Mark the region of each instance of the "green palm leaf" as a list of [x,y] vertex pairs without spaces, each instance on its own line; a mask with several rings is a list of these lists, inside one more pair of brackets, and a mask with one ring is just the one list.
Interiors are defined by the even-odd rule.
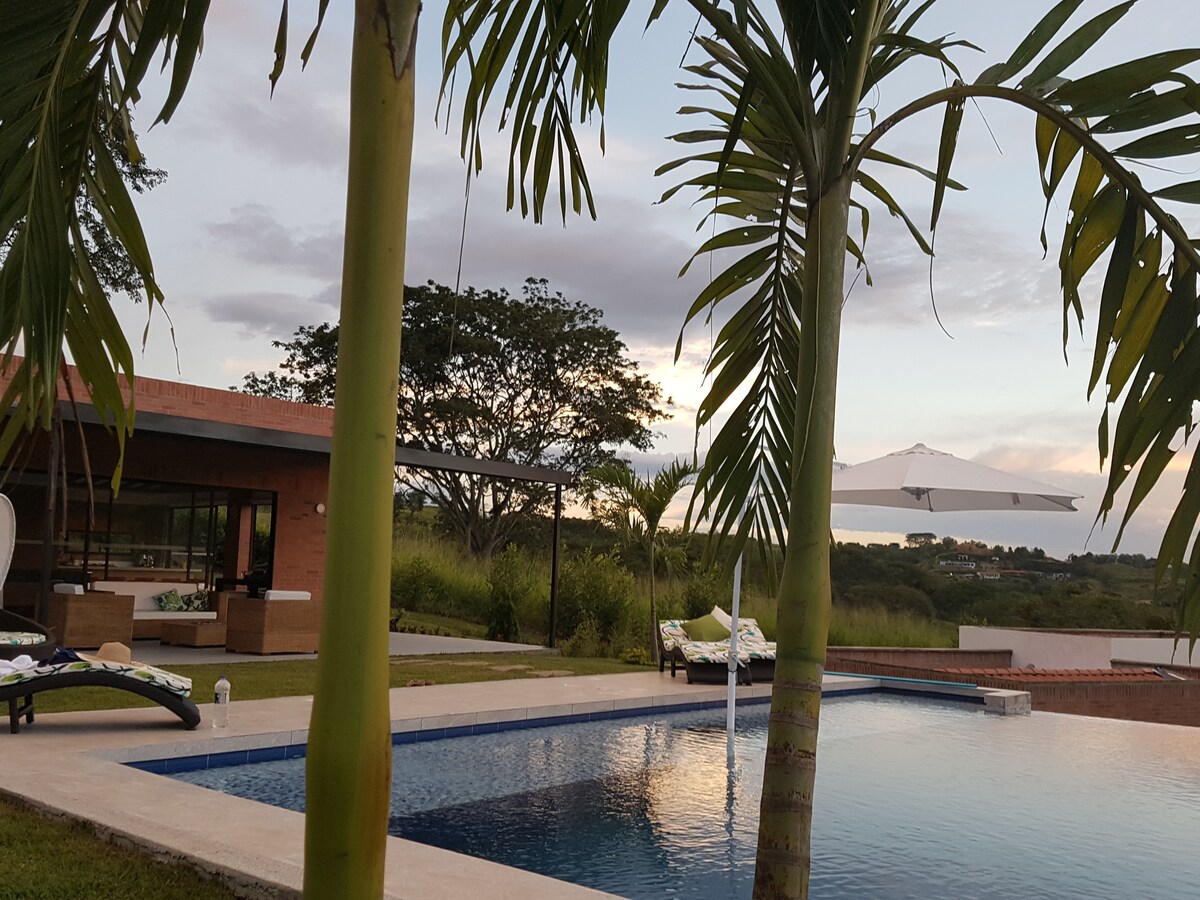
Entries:
[[124,394],[118,374],[133,379],[133,355],[112,311],[109,298],[88,259],[86,227],[79,216],[76,199],[85,193],[108,234],[127,256],[149,302],[162,302],[148,247],[114,152],[120,146],[131,161],[140,159],[132,132],[129,107],[152,58],[160,49],[174,61],[168,93],[158,118],[168,120],[182,97],[198,52],[208,0],[47,0],[37,3],[0,0],[0,45],[6,61],[0,68],[0,296],[0,335],[9,361],[16,345],[23,346],[24,358],[16,367],[8,397],[16,409],[0,436],[0,456],[7,455],[22,428],[48,427],[57,401],[57,386],[65,341],[101,420],[114,428],[122,445],[133,424],[132,399]]

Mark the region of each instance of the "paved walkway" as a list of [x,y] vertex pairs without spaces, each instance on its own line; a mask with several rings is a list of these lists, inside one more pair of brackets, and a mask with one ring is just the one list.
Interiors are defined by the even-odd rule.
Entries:
[[[304,816],[121,765],[119,761],[158,759],[306,742],[312,697],[289,697],[231,703],[230,725],[218,735],[209,727],[211,704],[200,705],[204,720],[194,733],[181,730],[175,717],[160,707],[41,715],[18,735],[0,733],[0,796],[15,798],[52,813],[92,821],[101,833],[115,835],[167,858],[182,859],[236,886],[246,896],[299,898],[302,885]],[[420,730],[626,708],[669,708],[676,704],[724,698],[724,687],[688,685],[684,678],[648,671],[628,674],[519,680],[392,689],[390,696],[393,731]],[[385,897],[437,900],[597,900],[608,895],[524,871],[391,837],[387,841]],[[770,684],[738,688],[740,697],[769,694]],[[842,678],[845,686],[861,689],[871,680]]]
[[[227,652],[223,647],[207,648],[194,648],[160,644],[157,640],[138,640],[133,642],[132,655],[135,660],[168,669],[173,665],[189,665],[215,663],[258,662],[297,659],[315,659],[317,654],[290,654],[262,655]],[[490,653],[546,651],[539,645],[535,645],[395,632],[389,634],[389,655],[394,656],[422,655],[456,653]]]

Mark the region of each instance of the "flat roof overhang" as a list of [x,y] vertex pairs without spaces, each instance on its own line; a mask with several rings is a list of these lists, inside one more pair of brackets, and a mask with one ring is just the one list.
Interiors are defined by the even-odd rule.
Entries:
[[[332,437],[315,435],[138,410],[135,420],[135,432],[140,431],[316,453],[330,455],[332,446]],[[515,464],[503,461],[472,458],[397,446],[395,453],[395,463],[402,466],[507,479],[528,482],[569,486],[575,481],[571,473],[551,468]],[[93,407],[87,404],[72,405],[69,401],[60,401],[60,413],[64,421],[77,421],[98,426],[106,424]]]

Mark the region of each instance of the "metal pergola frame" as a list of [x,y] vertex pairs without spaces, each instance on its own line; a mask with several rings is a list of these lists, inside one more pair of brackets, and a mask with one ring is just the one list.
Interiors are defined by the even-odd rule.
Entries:
[[[555,647],[558,609],[559,551],[563,488],[574,484],[573,474],[561,470],[517,464],[501,461],[473,458],[397,446],[395,453],[395,464],[401,466],[551,485],[555,487],[548,646]],[[136,416],[136,429],[140,431],[331,455],[332,437],[201,419],[162,413],[139,411]],[[93,406],[59,401],[59,413],[63,421],[78,421],[85,424],[106,425]]]

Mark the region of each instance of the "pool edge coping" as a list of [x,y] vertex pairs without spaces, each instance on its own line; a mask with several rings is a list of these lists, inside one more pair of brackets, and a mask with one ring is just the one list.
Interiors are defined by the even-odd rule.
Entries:
[[[248,750],[308,734],[302,729],[180,740],[165,731],[154,734],[162,743],[145,743],[149,733],[129,729],[126,720],[157,724],[162,710],[142,709],[94,713],[61,713],[65,723],[118,720],[108,726],[110,737],[123,743],[107,750],[71,744],[57,733],[45,733],[46,740],[13,742],[15,770],[22,770],[20,755],[27,755],[25,778],[0,776],[0,795],[49,815],[88,823],[100,834],[140,848],[159,858],[177,860],[250,896],[300,897],[303,876],[304,815],[150,774],[121,763],[150,755],[177,757],[188,750],[221,748],[226,752],[238,743]],[[384,897],[418,896],[454,900],[468,891],[480,898],[558,900],[612,897],[599,891],[389,836]],[[532,682],[523,694],[563,695],[563,681],[603,685],[589,690],[606,698],[573,704],[537,703],[506,710],[511,719],[530,719],[530,711],[567,710],[637,709],[642,713],[701,704],[716,705],[723,701],[726,687],[686,685],[644,672],[631,675],[582,676],[554,683]],[[889,689],[885,678],[828,678],[825,694],[845,696]],[[295,719],[306,704],[282,697],[281,701],[241,701],[248,714],[259,704],[275,704]],[[769,699],[771,684],[737,688],[739,697]],[[471,685],[448,685],[436,687],[460,699],[470,695]],[[416,717],[415,721],[438,725],[443,716]],[[504,709],[479,709],[474,715],[499,716]],[[972,699],[982,700],[987,690],[971,690]],[[394,724],[413,723],[414,717],[392,719]],[[965,693],[961,691],[929,690],[928,694]],[[501,682],[509,689],[520,689],[515,682]]]

